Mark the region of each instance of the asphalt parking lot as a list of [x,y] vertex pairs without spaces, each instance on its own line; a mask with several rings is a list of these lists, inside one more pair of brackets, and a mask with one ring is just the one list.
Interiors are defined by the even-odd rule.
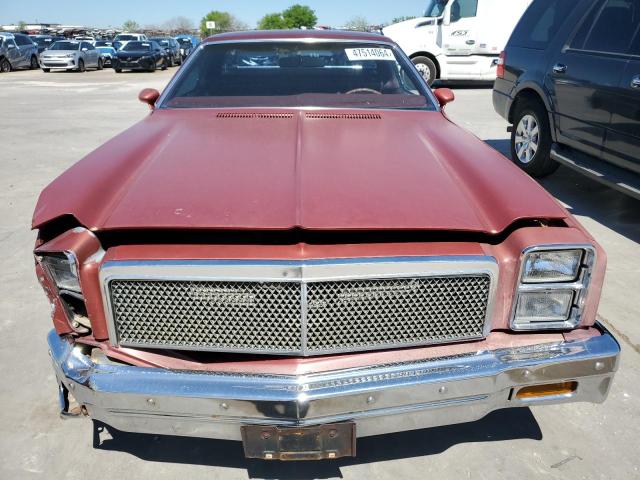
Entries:
[[[600,318],[619,338],[623,352],[621,365],[608,400],[604,405],[576,404],[500,411],[472,423],[363,439],[358,442],[358,458],[318,463],[268,463],[244,460],[241,443],[98,431],[88,419],[62,421],[58,416],[56,383],[47,353],[46,334],[50,330],[49,307],[33,272],[32,250],[35,234],[29,230],[31,217],[39,191],[61,172],[108,139],[144,117],[148,108],[137,101],[137,93],[144,87],[162,88],[176,70],[152,73],[116,74],[109,69],[100,72],[43,74],[40,70],[0,74],[0,269],[0,479],[45,478],[85,479],[118,478],[187,478],[191,479],[246,478],[383,478],[494,479],[498,478],[619,479],[640,478],[640,329],[638,301],[640,294],[640,202],[563,169],[541,183],[577,216],[609,253],[608,275],[600,308]],[[454,85],[457,100],[446,109],[450,118],[506,154],[508,147],[506,123],[493,111],[489,87]]]

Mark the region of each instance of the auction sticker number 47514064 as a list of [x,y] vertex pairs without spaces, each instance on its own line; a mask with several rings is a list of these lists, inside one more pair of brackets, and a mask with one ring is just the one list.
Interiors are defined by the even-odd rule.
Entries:
[[351,48],[349,49],[345,49],[345,53],[350,61],[376,60],[377,61],[383,60],[392,61],[397,61],[391,49],[383,48]]

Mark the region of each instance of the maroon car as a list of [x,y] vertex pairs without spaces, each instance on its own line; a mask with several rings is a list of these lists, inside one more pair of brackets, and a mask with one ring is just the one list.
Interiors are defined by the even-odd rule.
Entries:
[[34,215],[36,271],[52,307],[54,328],[48,338],[59,388],[62,413],[79,411],[122,431],[243,440],[246,456],[267,459],[316,459],[355,455],[355,438],[477,420],[495,409],[553,403],[605,401],[620,357],[618,343],[595,319],[605,271],[605,252],[563,207],[511,162],[445,117],[442,107],[454,97],[448,89],[431,91],[396,44],[383,36],[357,33],[293,31],[221,34],[202,43],[162,93],[145,89],[139,97],[153,109],[150,115],[76,164],[43,190]]

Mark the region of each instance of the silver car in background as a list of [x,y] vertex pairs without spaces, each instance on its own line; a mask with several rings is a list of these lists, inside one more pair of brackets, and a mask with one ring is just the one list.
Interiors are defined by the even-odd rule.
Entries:
[[0,32],[0,72],[8,72],[20,68],[38,69],[38,64],[37,58],[38,54],[38,48],[31,38],[26,35],[15,33]]
[[53,69],[84,72],[88,68],[95,68],[102,71],[103,65],[103,60],[98,50],[91,44],[87,41],[67,40],[55,42],[49,49],[42,52],[39,59],[41,68],[44,72],[48,72]]

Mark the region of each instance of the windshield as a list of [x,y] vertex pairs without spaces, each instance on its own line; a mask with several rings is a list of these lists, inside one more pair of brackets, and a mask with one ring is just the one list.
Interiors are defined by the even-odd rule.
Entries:
[[112,42],[106,41],[96,41],[95,44],[96,47],[113,47],[113,46]]
[[115,40],[124,41],[138,40],[138,37],[133,35],[122,34],[117,36],[116,36]]
[[54,40],[51,38],[37,37],[31,39],[39,46],[47,46],[51,45]]
[[69,41],[58,41],[51,46],[49,50],[79,50],[80,44],[79,42]]
[[176,40],[182,45],[186,44],[190,44],[192,43],[190,39],[184,38],[180,38]]
[[171,108],[185,108],[275,106],[301,107],[308,106],[328,107],[433,109],[427,89],[409,62],[387,45],[339,42],[334,43],[276,42],[268,43],[211,44],[197,51],[184,73],[180,75],[169,91],[163,106]]
[[148,51],[152,50],[152,46],[151,43],[147,42],[140,42],[136,41],[134,42],[130,42],[125,45],[122,49],[122,51]]
[[424,16],[427,17],[440,17],[444,14],[444,10],[448,0],[428,0]]
[[169,45],[169,41],[165,39],[150,39],[156,42],[160,45],[164,47],[168,47]]

